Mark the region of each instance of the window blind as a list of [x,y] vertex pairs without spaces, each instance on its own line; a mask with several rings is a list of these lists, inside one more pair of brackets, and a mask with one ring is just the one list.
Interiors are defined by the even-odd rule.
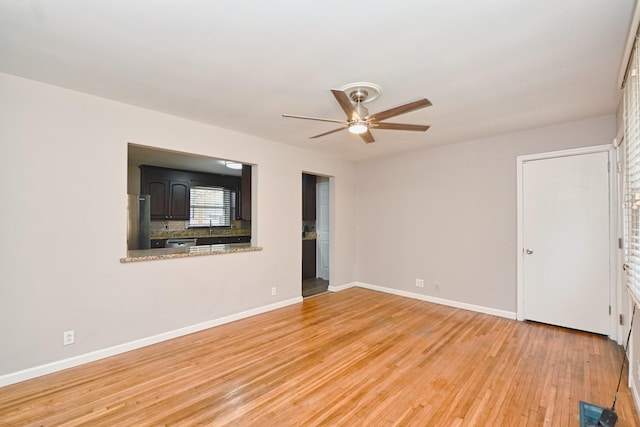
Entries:
[[229,226],[232,216],[231,195],[231,191],[222,187],[205,187],[195,186],[190,188],[190,216],[189,227],[216,226]]
[[640,112],[638,52],[637,38],[631,53],[629,69],[625,83],[623,87],[624,151],[625,172],[624,177],[625,188],[624,195],[625,249],[626,286],[635,294],[636,298],[640,299]]

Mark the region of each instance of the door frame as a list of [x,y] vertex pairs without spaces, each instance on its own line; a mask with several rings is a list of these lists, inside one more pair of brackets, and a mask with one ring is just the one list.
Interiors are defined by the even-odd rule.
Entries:
[[[313,171],[308,169],[304,169],[300,171],[300,175],[305,174],[313,175],[317,177],[328,178],[329,208],[329,214],[327,219],[329,226],[328,240],[329,246],[329,257],[328,261],[329,269],[329,291],[335,291],[336,289],[331,287],[331,283],[335,283],[334,277],[335,253],[335,247],[336,235],[335,230],[336,216],[335,212],[336,200],[336,189],[335,176]],[[300,211],[300,224],[302,221],[302,211]],[[300,195],[302,195],[302,187],[300,187]],[[300,253],[300,259],[302,259],[302,250]],[[315,250],[318,250],[317,245]]]
[[516,248],[517,270],[517,301],[516,320],[524,321],[524,274],[523,270],[524,258],[524,208],[523,185],[524,174],[523,169],[526,162],[532,161],[603,152],[607,152],[609,157],[609,264],[609,298],[611,309],[611,313],[609,321],[609,338],[618,340],[619,330],[618,319],[620,311],[618,295],[621,295],[621,287],[618,279],[617,238],[618,232],[617,187],[616,168],[612,166],[612,162],[616,162],[615,148],[611,144],[579,148],[517,156],[516,160],[517,166],[517,244]]

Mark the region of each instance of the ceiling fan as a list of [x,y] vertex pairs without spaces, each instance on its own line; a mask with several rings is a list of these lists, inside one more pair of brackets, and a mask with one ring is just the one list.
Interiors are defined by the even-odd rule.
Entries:
[[351,133],[358,134],[367,144],[375,141],[369,129],[417,131],[425,132],[430,126],[422,125],[394,123],[383,122],[383,120],[433,105],[428,99],[424,98],[374,114],[369,114],[368,110],[363,104],[374,100],[381,94],[381,88],[375,84],[359,82],[351,84],[339,89],[330,90],[347,116],[347,120],[338,120],[312,117],[286,114],[282,114],[282,117],[340,123],[342,127],[310,137],[317,138],[346,129]]

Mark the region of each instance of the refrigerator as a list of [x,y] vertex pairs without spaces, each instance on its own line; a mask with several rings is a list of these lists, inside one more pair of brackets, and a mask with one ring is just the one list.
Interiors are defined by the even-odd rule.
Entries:
[[127,246],[128,250],[150,249],[150,195],[128,194],[128,209]]

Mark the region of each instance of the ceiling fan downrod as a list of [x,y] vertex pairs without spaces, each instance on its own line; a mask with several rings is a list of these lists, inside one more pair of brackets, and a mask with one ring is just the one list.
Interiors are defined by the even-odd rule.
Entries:
[[[360,121],[364,121],[364,120],[369,114],[368,110],[363,104],[368,96],[368,92],[366,90],[358,88],[350,93],[350,97],[354,104],[354,111],[358,114]],[[353,117],[354,120],[358,121],[358,118]]]

